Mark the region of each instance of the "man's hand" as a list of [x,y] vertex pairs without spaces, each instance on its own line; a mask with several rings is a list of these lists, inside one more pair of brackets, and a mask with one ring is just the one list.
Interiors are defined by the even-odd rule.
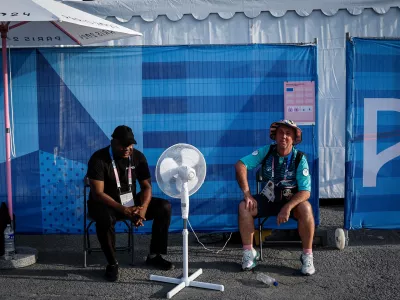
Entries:
[[121,211],[124,216],[131,219],[135,216],[141,215],[140,214],[140,210],[141,212],[142,208],[141,206],[136,206],[128,207],[122,206],[122,211]]
[[145,218],[145,216],[148,208],[140,206],[140,210],[139,210],[138,214],[135,215],[132,219],[133,222],[136,227],[143,226],[144,226],[143,221],[147,220]]
[[252,210],[257,209],[257,201],[249,194],[244,196],[245,206],[245,208],[249,211],[254,211]]
[[277,224],[278,226],[283,223],[286,223],[289,219],[291,209],[286,205],[282,207],[278,215],[277,216]]

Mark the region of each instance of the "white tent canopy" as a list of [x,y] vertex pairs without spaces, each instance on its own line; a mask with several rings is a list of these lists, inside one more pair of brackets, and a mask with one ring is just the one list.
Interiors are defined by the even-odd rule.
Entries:
[[321,10],[327,17],[336,14],[339,9],[347,9],[349,13],[356,15],[361,14],[364,8],[371,8],[380,14],[386,13],[391,7],[400,7],[399,1],[391,0],[383,0],[379,1],[373,0],[275,0],[217,0],[213,1],[205,0],[183,0],[179,1],[165,0],[154,0],[150,1],[136,0],[101,0],[86,2],[87,1],[66,0],[65,2],[75,2],[73,5],[80,8],[84,8],[94,14],[102,16],[113,16],[123,20],[128,21],[134,16],[141,16],[144,21],[154,21],[159,15],[166,15],[170,20],[175,21],[181,19],[183,15],[190,14],[196,19],[201,20],[207,18],[209,14],[216,13],[225,19],[229,19],[237,12],[244,13],[247,17],[252,18],[257,17],[262,12],[269,11],[274,17],[281,17],[285,15],[287,11],[294,11],[300,16],[308,16],[315,10]]
[[311,42],[318,37],[319,99],[319,146],[320,168],[320,198],[344,198],[346,81],[345,62],[345,36],[348,31],[352,36],[375,37],[400,37],[400,1],[344,0],[310,0],[306,1],[284,0],[262,0],[258,1],[240,0],[189,0],[173,1],[155,0],[151,1],[141,0],[98,0],[93,2],[66,2],[69,4],[117,23],[124,21],[124,26],[143,33],[143,39],[139,41],[133,38],[105,43],[102,45],[169,45],[192,44],[238,44],[261,43],[290,43]]

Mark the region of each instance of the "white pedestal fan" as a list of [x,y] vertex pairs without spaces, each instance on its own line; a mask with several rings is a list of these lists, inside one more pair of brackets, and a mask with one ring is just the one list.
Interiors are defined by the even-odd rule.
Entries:
[[170,197],[181,199],[181,207],[183,222],[183,278],[174,278],[154,275],[150,275],[150,280],[177,284],[177,286],[167,293],[167,299],[171,298],[185,287],[188,286],[215,290],[224,291],[224,286],[222,285],[195,281],[198,276],[202,274],[202,269],[198,270],[189,276],[188,273],[188,237],[187,222],[189,211],[189,196],[193,194],[200,188],[204,181],[206,174],[206,162],[201,152],[194,146],[187,144],[176,144],[164,151],[157,162],[156,171],[156,180],[161,190]]

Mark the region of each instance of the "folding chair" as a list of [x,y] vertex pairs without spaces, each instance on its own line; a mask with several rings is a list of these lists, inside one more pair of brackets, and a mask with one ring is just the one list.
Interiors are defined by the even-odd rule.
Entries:
[[[84,263],[83,265],[85,269],[87,265],[87,253],[91,255],[91,252],[102,252],[102,249],[99,247],[91,247],[89,231],[90,227],[96,222],[87,214],[87,207],[88,191],[90,191],[89,180],[86,176],[84,179],[84,224],[83,231],[84,229],[83,240]],[[134,263],[134,224],[130,220],[126,219],[118,220],[116,222],[123,222],[126,226],[128,230],[127,235],[128,233],[128,239],[127,246],[116,247],[116,251],[127,251],[131,253],[131,265],[135,264]]]

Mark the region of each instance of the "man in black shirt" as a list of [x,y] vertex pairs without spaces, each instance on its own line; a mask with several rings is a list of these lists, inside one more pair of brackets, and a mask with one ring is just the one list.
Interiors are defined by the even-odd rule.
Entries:
[[[97,151],[89,159],[87,176],[90,183],[90,192],[88,204],[89,215],[96,221],[96,228],[97,236],[108,263],[105,276],[109,281],[116,281],[118,277],[118,263],[115,256],[115,224],[117,220],[125,218],[131,219],[136,226],[143,226],[143,220],[153,220],[152,235],[150,250],[146,263],[164,270],[169,270],[175,268],[172,263],[162,258],[161,254],[167,254],[168,232],[171,216],[171,205],[167,200],[152,197],[151,176],[145,156],[133,147],[136,142],[131,128],[123,125],[116,127],[112,135],[111,145]],[[140,183],[140,192],[136,194],[136,180]]]

